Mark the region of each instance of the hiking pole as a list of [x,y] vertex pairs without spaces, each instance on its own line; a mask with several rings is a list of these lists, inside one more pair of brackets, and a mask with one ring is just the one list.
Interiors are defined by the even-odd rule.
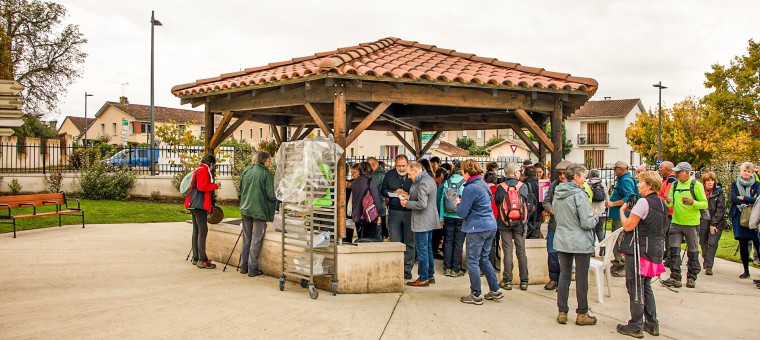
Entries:
[[[230,260],[239,241],[242,235],[242,228],[241,231],[234,245],[223,269],[223,272],[225,272]],[[239,269],[239,266],[238,267]]]
[[643,297],[639,297],[643,292],[642,282],[641,277],[641,271],[640,266],[641,264],[640,259],[639,236],[638,230],[638,226],[633,230],[634,236],[633,240],[634,244],[634,259],[635,265],[634,269],[635,283],[635,290],[634,303],[643,304]]
[[192,247],[188,253],[187,258],[186,256],[186,261],[188,261],[192,252]]

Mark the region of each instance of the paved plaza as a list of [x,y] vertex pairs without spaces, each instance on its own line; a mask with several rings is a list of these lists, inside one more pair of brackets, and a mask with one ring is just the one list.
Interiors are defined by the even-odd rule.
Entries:
[[[623,278],[613,278],[613,297],[605,297],[605,304],[596,303],[596,287],[591,283],[589,295],[592,312],[599,320],[597,326],[574,326],[574,290],[570,293],[571,311],[567,325],[556,324],[556,293],[543,290],[543,286],[530,286],[528,291],[507,291],[504,299],[479,306],[461,304],[458,298],[468,292],[468,277],[450,278],[442,275],[442,262],[436,261],[438,283],[428,288],[407,288],[403,294],[333,295],[323,290],[317,300],[310,299],[306,290],[289,281],[284,292],[279,291],[277,278],[264,276],[253,278],[238,274],[233,266],[222,272],[223,263],[214,270],[201,270],[184,261],[190,246],[190,225],[183,223],[88,225],[86,229],[70,226],[20,232],[16,240],[8,232],[0,236],[0,339],[59,338],[130,338],[329,339],[494,339],[498,338],[573,339],[629,338],[616,333],[615,326],[629,318],[628,303]],[[717,259],[714,276],[699,275],[696,289],[680,288],[676,294],[655,283],[661,338],[686,339],[750,339],[756,336],[760,302],[760,291],[748,280],[738,280],[741,265]],[[760,278],[760,271],[753,269],[753,278]]]

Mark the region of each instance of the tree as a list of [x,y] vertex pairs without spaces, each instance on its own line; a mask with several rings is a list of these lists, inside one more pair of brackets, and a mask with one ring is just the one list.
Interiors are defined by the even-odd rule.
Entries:
[[472,147],[476,146],[476,142],[472,139],[468,137],[464,136],[465,137],[457,138],[456,143],[457,147],[467,150],[471,149]]
[[22,126],[14,128],[14,135],[18,137],[19,144],[23,144],[26,137],[38,137],[44,139],[48,139],[57,138],[57,132],[47,125],[40,121],[38,117],[30,114],[25,114],[21,117],[24,123]]
[[23,99],[23,108],[24,112],[42,116],[45,111],[54,111],[60,96],[66,93],[66,87],[81,75],[80,67],[87,55],[80,49],[87,41],[80,32],[77,25],[60,26],[67,13],[63,6],[55,3],[36,0],[0,0],[0,29],[3,33],[0,37],[0,75],[8,79],[15,79],[25,88],[21,95]]
[[712,65],[712,72],[705,73],[706,80],[703,85],[714,91],[704,97],[705,103],[730,118],[750,122],[756,122],[760,120],[760,43],[749,39],[748,55],[738,56],[733,59],[728,67],[718,64]]
[[501,137],[497,136],[496,136],[489,138],[486,142],[486,147],[490,147],[499,143],[503,142],[505,139]]
[[[747,130],[736,129],[743,123],[728,119],[713,107],[693,97],[689,97],[668,109],[663,108],[662,158],[675,162],[688,161],[696,168],[700,168],[727,162],[739,162],[750,158],[752,154],[753,142]],[[658,116],[649,112],[644,112],[637,115],[636,120],[626,129],[626,136],[633,150],[639,153],[647,159],[648,164],[653,165],[657,158],[657,142]]]

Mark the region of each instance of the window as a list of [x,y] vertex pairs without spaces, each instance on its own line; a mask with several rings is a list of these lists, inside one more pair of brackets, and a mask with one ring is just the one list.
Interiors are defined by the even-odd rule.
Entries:
[[205,128],[206,127],[202,126],[200,128],[200,136],[203,137],[205,132]]
[[180,125],[178,126],[180,133],[184,133],[186,129],[186,125]]
[[350,157],[354,157],[355,156],[354,152],[354,148],[350,148]]
[[602,168],[604,164],[604,150],[584,150],[584,158],[585,164],[589,169],[594,168]]
[[462,135],[463,137],[467,137],[467,131],[465,130],[466,131],[462,131]]
[[148,122],[142,122],[140,123],[141,127],[141,133],[150,133],[152,129],[151,128],[151,124]]
[[321,129],[318,129],[316,135],[318,136],[316,137],[321,137],[321,131],[322,133]]
[[399,146],[395,145],[391,146],[383,146],[383,151],[381,157],[388,159],[395,159],[395,158],[399,153]]
[[253,139],[253,129],[250,129],[250,139]]
[[101,124],[101,135],[105,135],[105,124]]
[[476,133],[476,138],[480,139],[481,137],[482,139],[482,130],[477,130]]
[[609,137],[607,129],[607,122],[598,122],[594,123],[587,123],[587,132],[588,136],[587,138],[588,144],[609,144]]
[[259,128],[260,136],[260,137],[258,138],[263,139],[263,128]]
[[113,134],[114,136],[117,135],[117,125],[116,123],[112,123]]
[[240,136],[239,140],[242,140],[243,138],[243,130],[241,130],[243,129],[239,130],[239,134]]

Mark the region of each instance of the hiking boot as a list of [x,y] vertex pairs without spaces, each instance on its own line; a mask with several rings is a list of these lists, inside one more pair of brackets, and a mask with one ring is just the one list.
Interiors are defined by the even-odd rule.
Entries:
[[198,261],[196,265],[198,268],[203,269],[215,269],[216,267],[216,265],[212,263],[213,262],[206,260],[208,261]]
[[688,278],[687,280],[686,287],[689,288],[695,288],[695,279],[691,278]]
[[758,284],[760,284],[760,279],[753,279],[753,283]]
[[451,277],[452,275],[452,270],[450,269],[445,269],[444,274],[446,276]]
[[498,291],[494,292],[490,292],[484,295],[484,298],[487,300],[496,300],[500,299],[504,297],[503,293],[501,291]]
[[705,271],[706,275],[711,276],[713,275],[713,271],[711,267],[709,267],[705,269]]
[[659,336],[659,326],[655,324],[652,324],[644,323],[643,330],[653,336]]
[[644,336],[643,332],[636,327],[631,325],[623,324],[618,324],[617,327],[617,331],[621,334],[630,336],[636,338],[643,338]]
[[521,281],[520,286],[520,290],[527,291],[528,289],[528,281]]
[[194,259],[192,261],[191,259],[191,264],[193,265],[197,265],[198,260]]
[[469,294],[468,296],[461,297],[460,300],[463,303],[469,304],[482,305],[483,303],[483,298],[478,296],[474,296],[473,294]]
[[559,324],[563,324],[563,325],[567,323],[567,313],[565,312],[559,312],[558,316],[557,317],[557,321]]
[[597,318],[594,316],[589,315],[588,312],[583,314],[578,314],[576,320],[576,325],[582,326],[589,325],[595,325],[597,322]]
[[557,282],[552,280],[550,280],[544,287],[545,290],[556,290],[557,288]]
[[682,286],[682,282],[679,280],[675,280],[674,278],[670,278],[661,282],[663,283],[662,284],[668,287],[679,288],[683,287]]
[[248,270],[246,269],[241,269],[240,268],[239,273],[245,275],[243,274],[248,274]]
[[512,290],[512,285],[511,281],[501,281],[499,284],[499,286],[501,289],[508,290]]
[[412,275],[411,273],[405,273],[404,276],[404,280],[411,280],[413,276]]
[[741,279],[745,279],[750,277],[750,274],[747,272],[743,273],[738,277]]
[[457,277],[461,277],[465,275],[465,272],[461,270],[459,271],[452,272],[451,278],[452,277],[456,278]]
[[255,270],[253,271],[248,273],[248,277],[254,277],[259,276],[263,274],[263,271],[259,270]]

